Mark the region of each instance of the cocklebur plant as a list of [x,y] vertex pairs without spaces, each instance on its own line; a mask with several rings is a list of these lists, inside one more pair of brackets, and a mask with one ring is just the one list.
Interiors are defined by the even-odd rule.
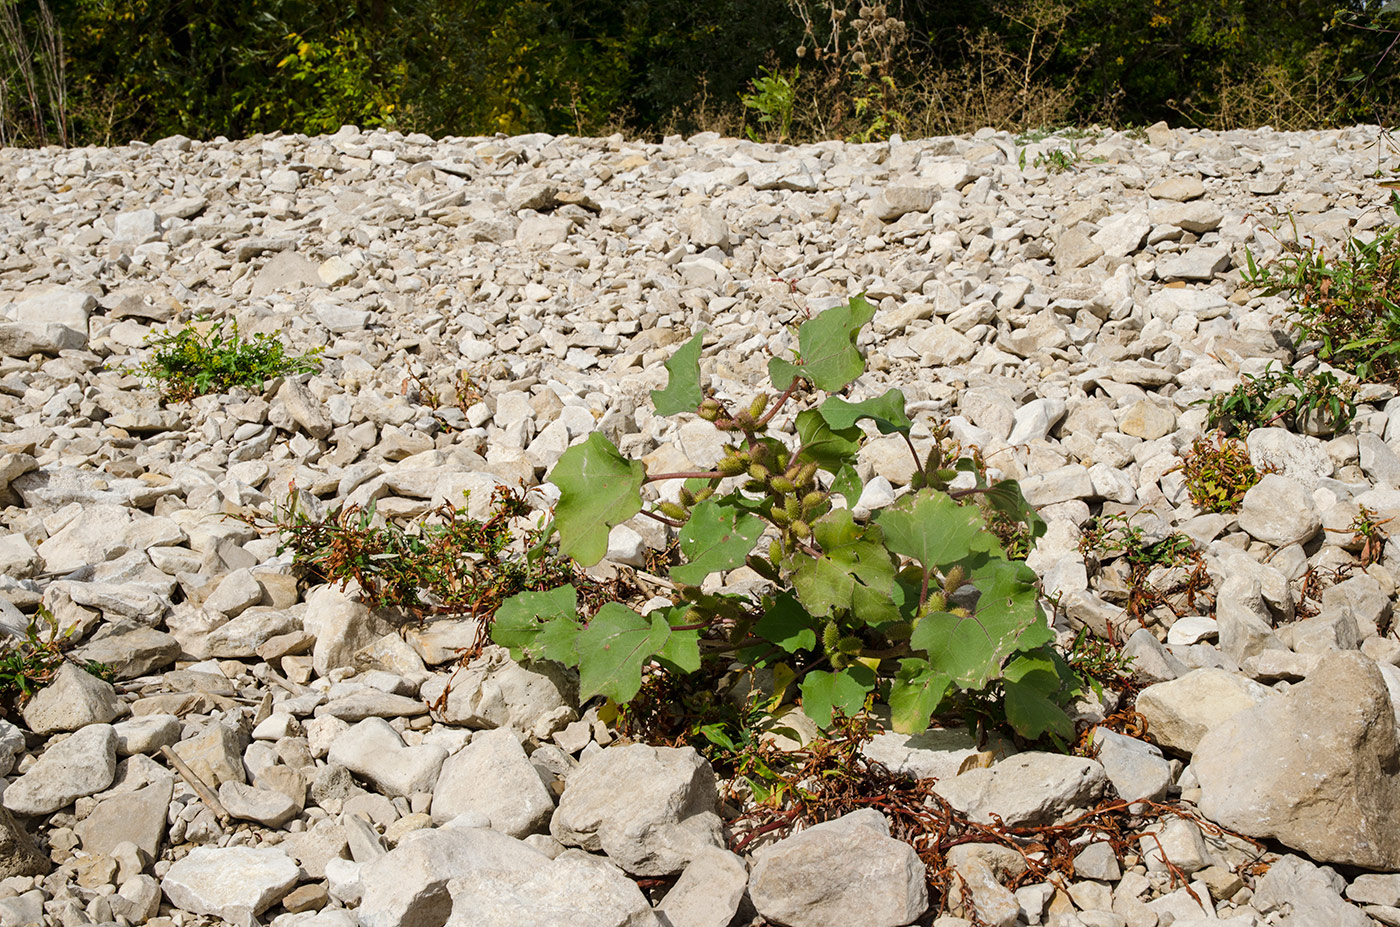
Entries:
[[[1032,543],[1046,528],[1013,481],[989,482],[973,458],[947,459],[941,441],[925,456],[916,451],[902,393],[897,388],[858,403],[837,396],[865,371],[856,339],[876,310],[859,296],[800,325],[797,357],[771,359],[768,370],[773,389],[739,408],[702,389],[699,362],[704,332],[695,335],[667,361],[668,385],[651,393],[658,415],[697,414],[734,439],[712,470],[649,474],[641,461],[628,460],[599,432],[565,452],[549,476],[560,493],[554,517],[560,551],[589,566],[605,556],[610,529],[641,513],[678,529],[681,563],[670,568],[680,602],[643,615],[615,601],[581,621],[573,586],[515,595],[500,606],[491,635],[518,659],[551,660],[579,668],[581,695],[627,702],[639,692],[644,667],[654,662],[672,673],[694,673],[708,660],[771,670],[776,693],[796,685],[804,712],[823,727],[839,712],[854,716],[876,699],[887,702],[897,731],[924,731],[934,715],[966,705],[991,706],[1023,737],[1070,740],[1074,729],[1060,705],[1083,690],[1081,681],[1054,650],[1032,570],[1007,554],[987,518],[1013,522]],[[865,435],[864,421],[881,434],[902,436],[916,462],[910,492],[861,521],[850,510],[863,490],[855,461]],[[703,590],[707,576],[746,565],[773,585],[760,596]],[[643,503],[644,485],[667,480],[684,481],[675,501]]]

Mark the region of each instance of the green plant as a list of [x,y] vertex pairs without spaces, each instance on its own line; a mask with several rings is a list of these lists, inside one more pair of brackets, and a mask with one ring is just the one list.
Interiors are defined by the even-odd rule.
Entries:
[[[771,131],[776,129],[777,135],[775,141],[780,142],[787,140],[791,127],[794,105],[796,98],[796,88],[801,69],[795,66],[790,76],[777,68],[761,68],[761,76],[751,80],[751,92],[741,96],[741,103],[747,110],[757,113],[756,120]],[[747,132],[751,140],[758,141],[758,134],[750,127]]]
[[1354,387],[1341,381],[1329,370],[1301,377],[1288,368],[1275,369],[1272,362],[1260,376],[1245,374],[1238,385],[1229,392],[1198,400],[1193,405],[1207,405],[1207,427],[1219,430],[1229,436],[1243,437],[1255,429],[1281,423],[1292,428],[1331,431],[1344,429],[1355,416]]
[[1072,145],[1067,148],[1059,148],[1039,153],[1034,160],[1034,166],[1038,168],[1044,168],[1050,173],[1063,173],[1074,169],[1082,159],[1076,147]]
[[[1083,528],[1079,547],[1082,554],[1103,561],[1122,558],[1127,566],[1127,614],[1140,621],[1153,609],[1168,604],[1173,596],[1183,595],[1188,605],[1194,606],[1196,597],[1210,584],[1204,563],[1192,540],[1183,533],[1171,533],[1155,541],[1148,541],[1146,530],[1132,523],[1131,515],[1120,513],[1095,516]],[[1170,583],[1159,587],[1153,583],[1153,572],[1163,568],[1183,568],[1185,576],[1172,578]]]
[[1207,512],[1224,513],[1237,511],[1245,493],[1259,481],[1261,475],[1252,464],[1247,447],[1240,441],[1217,432],[1213,439],[1197,438],[1185,454],[1178,468],[1183,474],[1188,495],[1193,504]]
[[1116,690],[1124,689],[1131,680],[1134,657],[1126,654],[1109,642],[1091,633],[1087,625],[1078,631],[1066,655],[1066,660],[1083,679],[1087,680],[1097,695],[1102,696],[1105,687]]
[[40,607],[36,614],[28,619],[24,635],[6,638],[0,645],[0,704],[7,706],[21,705],[51,681],[53,676],[64,662],[72,662],[94,676],[109,681],[113,675],[110,668],[96,661],[79,662],[65,655],[63,651],[75,628],[70,628],[65,632],[60,631],[57,621],[47,609]]
[[[587,566],[603,558],[610,528],[642,513],[679,530],[681,563],[669,569],[681,602],[643,615],[613,601],[581,621],[573,586],[515,596],[501,605],[491,635],[517,658],[553,660],[579,668],[582,697],[601,695],[623,704],[639,693],[643,668],[654,661],[672,673],[695,673],[708,661],[734,662],[791,676],[806,714],[824,728],[839,715],[857,716],[873,697],[888,701],[897,730],[922,731],[935,713],[968,700],[990,699],[1005,707],[1006,720],[1022,736],[1072,738],[1072,726],[1058,702],[1079,690],[1079,680],[1053,649],[1032,570],[1009,556],[987,525],[987,507],[1024,524],[1032,540],[1045,529],[1012,480],[988,484],[969,459],[947,461],[938,443],[925,458],[916,451],[899,389],[857,403],[837,396],[865,370],[856,339],[876,310],[860,296],[803,322],[798,331],[798,357],[770,359],[769,374],[776,395],[764,393],[736,407],[702,390],[699,362],[703,333],[697,334],[667,361],[668,386],[651,394],[659,415],[695,412],[734,440],[713,469],[652,474],[597,432],[565,452],[549,476],[560,493],[554,520],[561,551]],[[863,487],[853,463],[865,435],[860,423],[903,438],[917,464],[909,493],[863,522],[832,503],[834,493],[855,500]],[[746,565],[774,585],[759,596],[701,590],[708,576]],[[643,487],[663,481],[684,481],[674,500],[644,503]],[[972,485],[953,490],[952,480],[970,474]]]
[[[1259,265],[1247,250],[1245,281],[1268,295],[1285,294],[1295,308],[1294,328],[1301,339],[1319,342],[1318,356],[1330,364],[1362,380],[1400,384],[1400,225],[1381,230],[1370,242],[1351,237],[1334,259],[1321,248],[1290,244],[1284,254],[1270,264]],[[1392,191],[1390,204],[1400,216],[1400,195]]]
[[1392,519],[1378,519],[1375,511],[1363,506],[1359,506],[1359,512],[1347,528],[1353,532],[1353,542],[1360,545],[1358,557],[1363,567],[1371,565],[1381,559],[1389,534],[1382,527]]
[[569,562],[544,550],[529,558],[508,553],[514,536],[509,523],[531,510],[520,494],[500,485],[493,496],[491,513],[485,521],[470,518],[453,505],[444,505],[405,528],[376,517],[372,507],[361,510],[346,508],[319,519],[309,518],[294,499],[276,513],[273,523],[258,526],[281,537],[281,550],[292,550],[295,567],[319,579],[358,586],[362,598],[376,607],[395,607],[421,612],[466,612],[478,617],[489,617],[503,599],[522,591],[547,589],[572,581],[582,582]]
[[289,355],[281,342],[272,335],[258,334],[247,340],[240,337],[236,323],[229,324],[227,334],[224,320],[216,323],[196,322],[177,330],[148,335],[146,345],[154,350],[152,357],[137,368],[136,374],[159,384],[163,399],[176,402],[213,392],[222,392],[237,386],[261,389],[265,382],[278,376],[312,372],[319,368],[319,349],[304,355]]

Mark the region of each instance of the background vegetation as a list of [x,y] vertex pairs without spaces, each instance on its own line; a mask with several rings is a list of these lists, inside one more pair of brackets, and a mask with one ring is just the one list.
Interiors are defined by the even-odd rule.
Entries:
[[1388,9],[1366,0],[1218,0],[760,0],[256,0],[0,0],[0,143],[107,143],[172,135],[239,137],[264,131],[327,133],[346,123],[446,135],[530,132],[659,134],[714,129],[771,139],[871,138],[963,132],[987,125],[1019,130],[1072,123],[1143,125],[1157,121],[1222,128],[1266,124],[1282,129],[1360,122],[1393,124],[1400,101],[1400,76],[1388,51],[1400,27],[1400,3]]

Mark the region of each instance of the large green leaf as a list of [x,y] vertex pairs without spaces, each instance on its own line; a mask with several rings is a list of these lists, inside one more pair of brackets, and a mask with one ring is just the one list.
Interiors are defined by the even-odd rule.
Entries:
[[908,734],[920,734],[928,728],[932,715],[937,711],[951,687],[951,679],[947,674],[935,671],[925,659],[903,659],[896,677],[892,680],[889,697],[893,726],[896,732]]
[[671,632],[662,609],[645,617],[622,605],[612,602],[603,605],[591,621],[578,635],[576,645],[580,675],[580,698],[585,700],[596,695],[603,695],[619,703],[630,701],[640,689],[642,668],[653,656],[662,651]]
[[836,473],[845,467],[851,467],[860,448],[860,443],[864,435],[858,427],[849,426],[842,429],[834,429],[828,424],[819,411],[809,409],[801,412],[796,416],[795,425],[803,455],[810,460],[815,460],[821,469],[830,473]]
[[508,648],[514,660],[551,660],[570,665],[576,664],[574,644],[579,628],[576,591],[573,585],[567,584],[548,591],[519,593],[503,601],[497,610],[491,628],[493,642]]
[[766,607],[763,615],[754,626],[754,633],[789,653],[816,648],[818,624],[791,593],[781,592]]
[[1016,521],[1026,524],[1029,528],[1032,541],[1044,535],[1047,529],[1047,524],[1025,498],[1017,481],[1011,480],[1003,480],[989,487],[985,492],[985,496],[992,508]]
[[855,296],[845,305],[831,308],[802,324],[798,333],[801,367],[775,357],[769,364],[770,377],[776,388],[786,390],[796,376],[801,375],[821,391],[834,392],[842,389],[864,372],[865,360],[855,345],[859,330],[874,317],[876,309],[861,296]]
[[816,558],[800,554],[794,558],[793,588],[804,607],[814,616],[826,616],[838,609],[851,609],[857,586],[864,586],[875,595],[888,598],[894,582],[896,567],[877,528],[856,525],[850,511],[838,508],[826,514],[813,525],[813,539],[821,552]]
[[1034,572],[1022,562],[990,559],[971,572],[971,580],[981,592],[975,612],[967,617],[941,612],[929,614],[919,621],[910,638],[912,648],[927,652],[931,666],[950,675],[954,682],[964,689],[980,689],[999,674],[1002,663],[1011,653],[1040,646],[1053,638],[1037,604]]
[[908,434],[913,425],[904,411],[905,397],[899,389],[892,388],[880,396],[857,403],[851,403],[838,396],[828,397],[819,408],[820,414],[833,429],[840,430],[850,428],[859,420],[872,420],[881,434],[903,433]]
[[671,568],[670,575],[674,580],[687,585],[700,585],[707,576],[715,572],[742,566],[767,524],[762,518],[707,500],[694,506],[688,520],[679,535],[680,551],[688,562]]
[[1034,739],[1048,733],[1066,743],[1074,737],[1074,724],[1054,697],[1066,690],[1066,681],[1052,652],[1041,650],[1021,655],[1007,665],[1004,671],[1002,683],[1005,694],[1005,706],[1008,723],[1023,737]]
[[820,727],[825,727],[831,723],[834,712],[838,709],[848,716],[854,716],[862,709],[866,695],[875,688],[874,672],[864,665],[857,663],[845,669],[834,672],[814,671],[807,674],[800,685],[803,711]]
[[565,450],[550,475],[550,481],[560,489],[560,499],[555,510],[555,522],[560,534],[560,551],[586,566],[594,565],[606,555],[610,528],[635,516],[642,508],[640,490],[645,478],[645,466],[639,461],[630,461],[623,457],[612,443],[600,433],[594,432],[582,443]]
[[837,470],[831,486],[831,491],[843,496],[847,502],[848,507],[854,507],[859,500],[864,488],[856,468],[849,463],[845,463]]
[[974,545],[984,530],[984,522],[980,510],[974,505],[961,505],[945,493],[931,488],[926,488],[901,498],[883,510],[875,520],[884,531],[887,546],[894,552],[917,560],[927,570],[946,568],[963,560],[977,549]]
[[695,411],[704,399],[700,381],[699,359],[705,332],[701,330],[677,350],[665,363],[668,374],[668,384],[665,389],[651,391],[651,397],[657,414],[663,416]]

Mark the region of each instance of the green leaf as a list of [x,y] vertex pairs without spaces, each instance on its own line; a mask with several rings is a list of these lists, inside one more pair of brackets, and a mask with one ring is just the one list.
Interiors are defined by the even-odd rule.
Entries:
[[657,414],[663,416],[697,410],[704,398],[700,382],[699,360],[705,331],[697,333],[674,353],[665,363],[668,374],[668,386],[663,390],[652,390],[650,394]]
[[768,369],[770,380],[777,389],[785,391],[802,372],[800,367],[782,358],[774,357],[769,360]]
[[831,488],[832,492],[840,494],[846,499],[848,507],[853,507],[859,499],[863,491],[863,485],[858,473],[853,465],[846,463],[837,470]]
[[711,499],[695,505],[679,536],[680,550],[688,562],[671,568],[670,575],[674,580],[687,585],[700,585],[710,573],[741,567],[766,525],[762,518],[720,505]]
[[975,613],[966,617],[944,612],[929,614],[919,621],[910,638],[910,647],[927,652],[931,666],[950,675],[955,683],[965,689],[980,689],[998,674],[1002,663],[1012,652],[1038,647],[1054,637],[1038,608],[1035,573],[1022,562],[990,559],[972,571],[971,580],[981,592]]
[[814,616],[826,616],[839,609],[851,609],[857,585],[866,587],[876,595],[888,598],[893,585],[896,569],[878,528],[863,528],[855,524],[851,513],[845,509],[837,509],[826,514],[813,525],[813,539],[822,553],[816,558],[803,555],[796,557],[792,583],[799,600]]
[[892,388],[881,396],[856,403],[849,402],[837,396],[828,397],[820,407],[820,414],[833,429],[839,430],[849,428],[858,421],[865,419],[872,420],[881,434],[901,433],[908,434],[913,425],[904,412],[905,397],[899,389]]
[[699,671],[701,663],[701,657],[698,645],[700,631],[694,629],[685,631],[671,631],[662,649],[656,654],[656,658],[674,671],[687,674]]
[[848,716],[854,716],[863,708],[866,695],[875,688],[874,672],[862,664],[855,664],[845,669],[834,672],[818,671],[809,672],[800,685],[803,711],[820,727],[825,727],[831,723],[835,710],[839,710]]
[[819,411],[808,409],[796,415],[795,424],[804,458],[816,461],[821,469],[830,473],[838,473],[842,468],[851,467],[864,436],[860,429],[854,426],[835,430],[828,424]]
[[578,630],[576,589],[570,583],[551,590],[540,592],[521,592],[503,601],[497,610],[491,629],[492,640],[499,645],[509,648],[513,660],[551,660],[569,665],[575,665],[574,643]]
[[928,487],[901,498],[882,511],[876,520],[885,533],[886,543],[890,550],[918,561],[926,570],[947,568],[967,558],[975,550],[974,543],[985,530],[981,511],[974,505],[961,505],[946,493]]
[[582,443],[566,450],[550,473],[550,481],[560,489],[560,499],[555,510],[555,522],[560,534],[560,551],[587,567],[596,564],[606,553],[610,528],[631,518],[641,510],[642,504],[640,492],[645,476],[645,467],[641,462],[624,459],[610,440],[595,431]]
[[858,294],[843,306],[834,307],[803,323],[799,329],[798,337],[801,367],[774,357],[769,364],[770,377],[777,389],[786,389],[799,373],[820,391],[833,392],[842,389],[864,372],[865,360],[855,345],[859,331],[875,316],[875,307]]
[[1052,697],[1063,689],[1063,678],[1052,656],[1044,652],[1034,652],[1020,656],[1006,666],[1002,683],[1005,694],[1005,706],[1008,723],[1023,737],[1034,739],[1048,733],[1068,742],[1074,735],[1074,725],[1063,709]]
[[580,675],[580,699],[586,700],[596,695],[603,695],[619,703],[630,701],[641,688],[641,668],[664,647],[671,630],[661,610],[645,617],[619,603],[611,602],[603,605],[591,621],[578,635],[576,645]]
[[939,708],[951,687],[952,681],[947,674],[934,671],[925,659],[902,659],[897,675],[891,684],[889,699],[894,729],[899,733],[918,734],[926,730],[933,715]]
[[1025,498],[1016,480],[1002,480],[989,487],[984,495],[992,508],[1018,522],[1026,524],[1030,530],[1032,541],[1044,535],[1047,529],[1047,524]]
[[783,591],[777,595],[754,626],[754,633],[780,647],[788,653],[812,649],[816,647],[818,622],[805,610],[795,597]]

